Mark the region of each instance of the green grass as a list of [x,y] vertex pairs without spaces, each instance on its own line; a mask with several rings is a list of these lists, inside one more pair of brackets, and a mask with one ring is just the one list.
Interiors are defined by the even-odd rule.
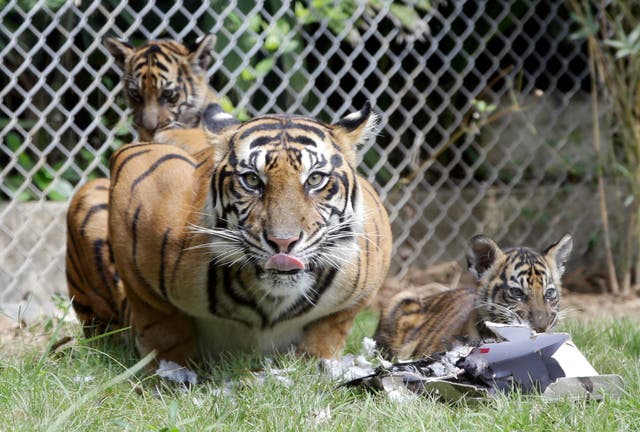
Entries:
[[[627,394],[620,399],[600,402],[580,401],[545,402],[539,397],[514,394],[479,403],[448,405],[425,398],[402,403],[391,402],[385,396],[356,389],[336,388],[336,383],[318,372],[317,362],[285,354],[273,360],[278,367],[293,369],[289,374],[294,384],[289,386],[272,377],[261,383],[251,377],[247,370],[260,366],[262,361],[255,357],[234,358],[208,367],[207,380],[186,391],[143,373],[136,373],[131,367],[142,363],[131,351],[102,340],[82,344],[79,325],[50,322],[35,331],[47,332],[55,340],[66,335],[76,335],[80,341],[51,355],[43,344],[24,342],[20,346],[0,347],[0,431],[28,431],[51,430],[76,431],[268,431],[328,430],[345,431],[528,431],[611,431],[638,430],[640,426],[640,327],[636,321],[624,320],[588,322],[567,321],[560,329],[571,333],[576,344],[600,373],[617,373],[624,377]],[[365,312],[358,319],[346,350],[358,351],[362,337],[373,332],[376,316]]]

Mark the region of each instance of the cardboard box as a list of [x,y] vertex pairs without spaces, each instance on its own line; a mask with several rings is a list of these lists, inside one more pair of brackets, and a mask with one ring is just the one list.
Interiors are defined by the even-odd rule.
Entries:
[[435,354],[427,358],[414,361],[397,363],[387,368],[378,368],[374,374],[349,381],[344,385],[362,385],[386,391],[393,398],[402,399],[421,394],[433,395],[445,401],[456,401],[462,399],[485,399],[499,392],[508,392],[518,389],[524,394],[539,393],[546,399],[592,399],[599,400],[605,397],[620,397],[624,391],[623,379],[618,375],[599,375],[574,344],[567,333],[534,333],[527,327],[487,323],[488,327],[494,332],[499,342],[482,344],[476,347],[461,346],[449,352]]

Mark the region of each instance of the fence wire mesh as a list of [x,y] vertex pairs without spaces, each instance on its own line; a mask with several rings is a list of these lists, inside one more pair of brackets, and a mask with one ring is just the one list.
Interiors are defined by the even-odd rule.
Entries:
[[[138,45],[149,39],[170,38],[191,43],[209,31],[218,37],[210,71],[211,85],[240,118],[271,112],[309,115],[333,122],[370,99],[381,117],[381,132],[360,149],[360,170],[378,189],[393,222],[394,248],[392,274],[402,276],[411,268],[463,257],[467,239],[483,231],[502,244],[528,244],[542,248],[566,233],[592,232],[599,223],[594,204],[572,213],[565,210],[567,202],[589,202],[595,169],[591,147],[589,80],[585,43],[571,36],[577,29],[563,1],[398,1],[380,0],[322,1],[244,1],[180,2],[154,1],[135,3],[113,1],[17,0],[0,2],[0,138],[0,304],[33,295],[36,302],[46,301],[52,292],[64,292],[64,242],[66,202],[76,189],[90,178],[108,175],[108,156],[119,146],[134,139],[123,97],[120,73],[101,40],[109,34]],[[577,238],[578,250],[584,252],[588,244]]]

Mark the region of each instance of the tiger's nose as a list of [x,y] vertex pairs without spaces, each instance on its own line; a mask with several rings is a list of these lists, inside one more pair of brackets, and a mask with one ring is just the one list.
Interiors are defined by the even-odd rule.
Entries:
[[289,253],[294,246],[298,241],[300,237],[299,236],[295,237],[281,238],[270,235],[266,235],[267,242],[279,253]]
[[153,107],[147,107],[142,114],[142,126],[146,129],[150,131],[154,131],[158,128],[159,118],[159,114],[157,108]]
[[542,332],[546,331],[547,327],[548,327],[549,321],[547,314],[538,312],[538,313],[531,313],[531,325],[533,329],[537,332]]

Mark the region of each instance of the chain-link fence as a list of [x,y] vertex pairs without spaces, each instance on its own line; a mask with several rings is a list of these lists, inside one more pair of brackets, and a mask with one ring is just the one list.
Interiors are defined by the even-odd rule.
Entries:
[[[209,31],[218,37],[210,71],[211,85],[241,119],[269,112],[304,114],[333,122],[371,99],[382,119],[380,135],[362,147],[360,168],[380,193],[392,219],[394,236],[393,273],[402,276],[412,266],[420,267],[443,260],[461,258],[468,237],[483,231],[503,244],[547,245],[568,231],[576,234],[577,256],[586,251],[599,223],[592,185],[595,169],[591,147],[591,108],[588,92],[590,84],[584,42],[571,36],[577,27],[563,1],[429,1],[349,0],[189,2],[151,1],[135,5],[116,1],[13,0],[0,2],[0,138],[0,304],[31,294],[45,300],[51,292],[64,292],[64,241],[66,201],[89,178],[108,175],[108,156],[120,145],[133,139],[116,66],[101,41],[110,34],[139,45],[149,38],[172,38],[191,43]],[[573,210],[569,203],[583,204]]]

